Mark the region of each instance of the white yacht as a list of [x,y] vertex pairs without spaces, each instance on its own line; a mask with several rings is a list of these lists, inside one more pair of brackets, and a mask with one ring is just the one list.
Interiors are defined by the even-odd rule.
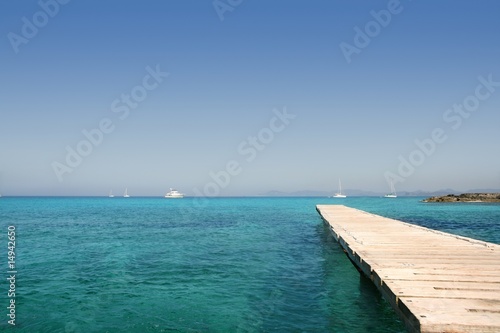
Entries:
[[129,194],[128,196],[128,191],[126,190],[128,190],[126,187],[123,197],[125,198],[129,198],[130,196]]
[[165,198],[183,198],[184,196],[184,194],[179,192],[176,190],[172,188],[170,188],[170,190],[167,194],[166,192]]
[[346,195],[342,194],[341,184],[340,177],[339,180],[339,189],[337,193],[335,193],[333,197],[336,198],[346,198]]
[[111,198],[115,197],[114,196],[112,192],[112,190],[110,190],[109,197]]

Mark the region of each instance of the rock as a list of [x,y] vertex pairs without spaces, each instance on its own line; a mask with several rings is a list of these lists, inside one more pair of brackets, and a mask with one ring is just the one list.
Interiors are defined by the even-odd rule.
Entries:
[[425,202],[500,202],[500,193],[465,193],[458,195],[450,194],[443,196],[437,196],[428,198],[422,201]]

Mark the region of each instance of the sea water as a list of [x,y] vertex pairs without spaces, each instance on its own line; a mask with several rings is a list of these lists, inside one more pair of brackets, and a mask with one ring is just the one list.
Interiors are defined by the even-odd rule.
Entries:
[[[315,205],[337,203],[428,227],[500,244],[500,204],[447,204],[421,203],[422,198],[397,198],[349,197],[344,199],[324,198],[215,198],[202,201],[198,199],[130,198],[16,198],[2,197],[0,201],[0,256],[2,281],[0,285],[0,331],[10,331],[9,302],[15,301],[15,330],[21,332],[326,332],[366,333],[405,332],[404,326],[370,281],[359,274],[336,243],[315,209]],[[9,296],[8,238],[8,229],[15,228],[15,297]]]

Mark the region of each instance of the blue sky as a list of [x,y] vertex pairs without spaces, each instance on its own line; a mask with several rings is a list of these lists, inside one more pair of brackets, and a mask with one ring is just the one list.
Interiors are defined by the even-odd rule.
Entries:
[[[290,192],[300,190],[335,191],[340,177],[345,189],[360,189],[387,192],[392,178],[398,191],[488,188],[500,188],[500,52],[499,1],[278,1],[250,0],[192,1],[39,1],[9,1],[0,3],[0,51],[2,55],[0,83],[0,192],[4,195],[105,195],[111,190],[120,195],[127,186],[130,195],[162,195],[171,186],[191,195],[254,195],[273,190]],[[98,128],[104,119],[108,133],[96,136],[94,145],[82,132]],[[81,155],[79,163],[67,164],[68,148]],[[340,45],[348,45],[358,51],[347,56]],[[465,104],[471,111],[453,112],[453,106]],[[283,121],[277,114],[290,116]],[[426,143],[421,148],[414,140]]]

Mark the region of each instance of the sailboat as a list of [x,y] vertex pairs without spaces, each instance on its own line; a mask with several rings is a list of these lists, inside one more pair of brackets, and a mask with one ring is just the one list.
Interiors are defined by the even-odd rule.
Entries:
[[387,198],[395,198],[397,197],[394,185],[392,181],[391,182],[391,191],[390,193],[385,195],[384,197]]
[[333,197],[336,198],[346,198],[346,195],[342,194],[341,186],[341,182],[339,177],[339,189],[337,193],[335,193]]
[[127,189],[126,187],[123,197],[125,198],[129,198],[130,196],[128,194]]
[[115,197],[114,196],[112,192],[112,190],[110,190],[109,197],[111,198]]

